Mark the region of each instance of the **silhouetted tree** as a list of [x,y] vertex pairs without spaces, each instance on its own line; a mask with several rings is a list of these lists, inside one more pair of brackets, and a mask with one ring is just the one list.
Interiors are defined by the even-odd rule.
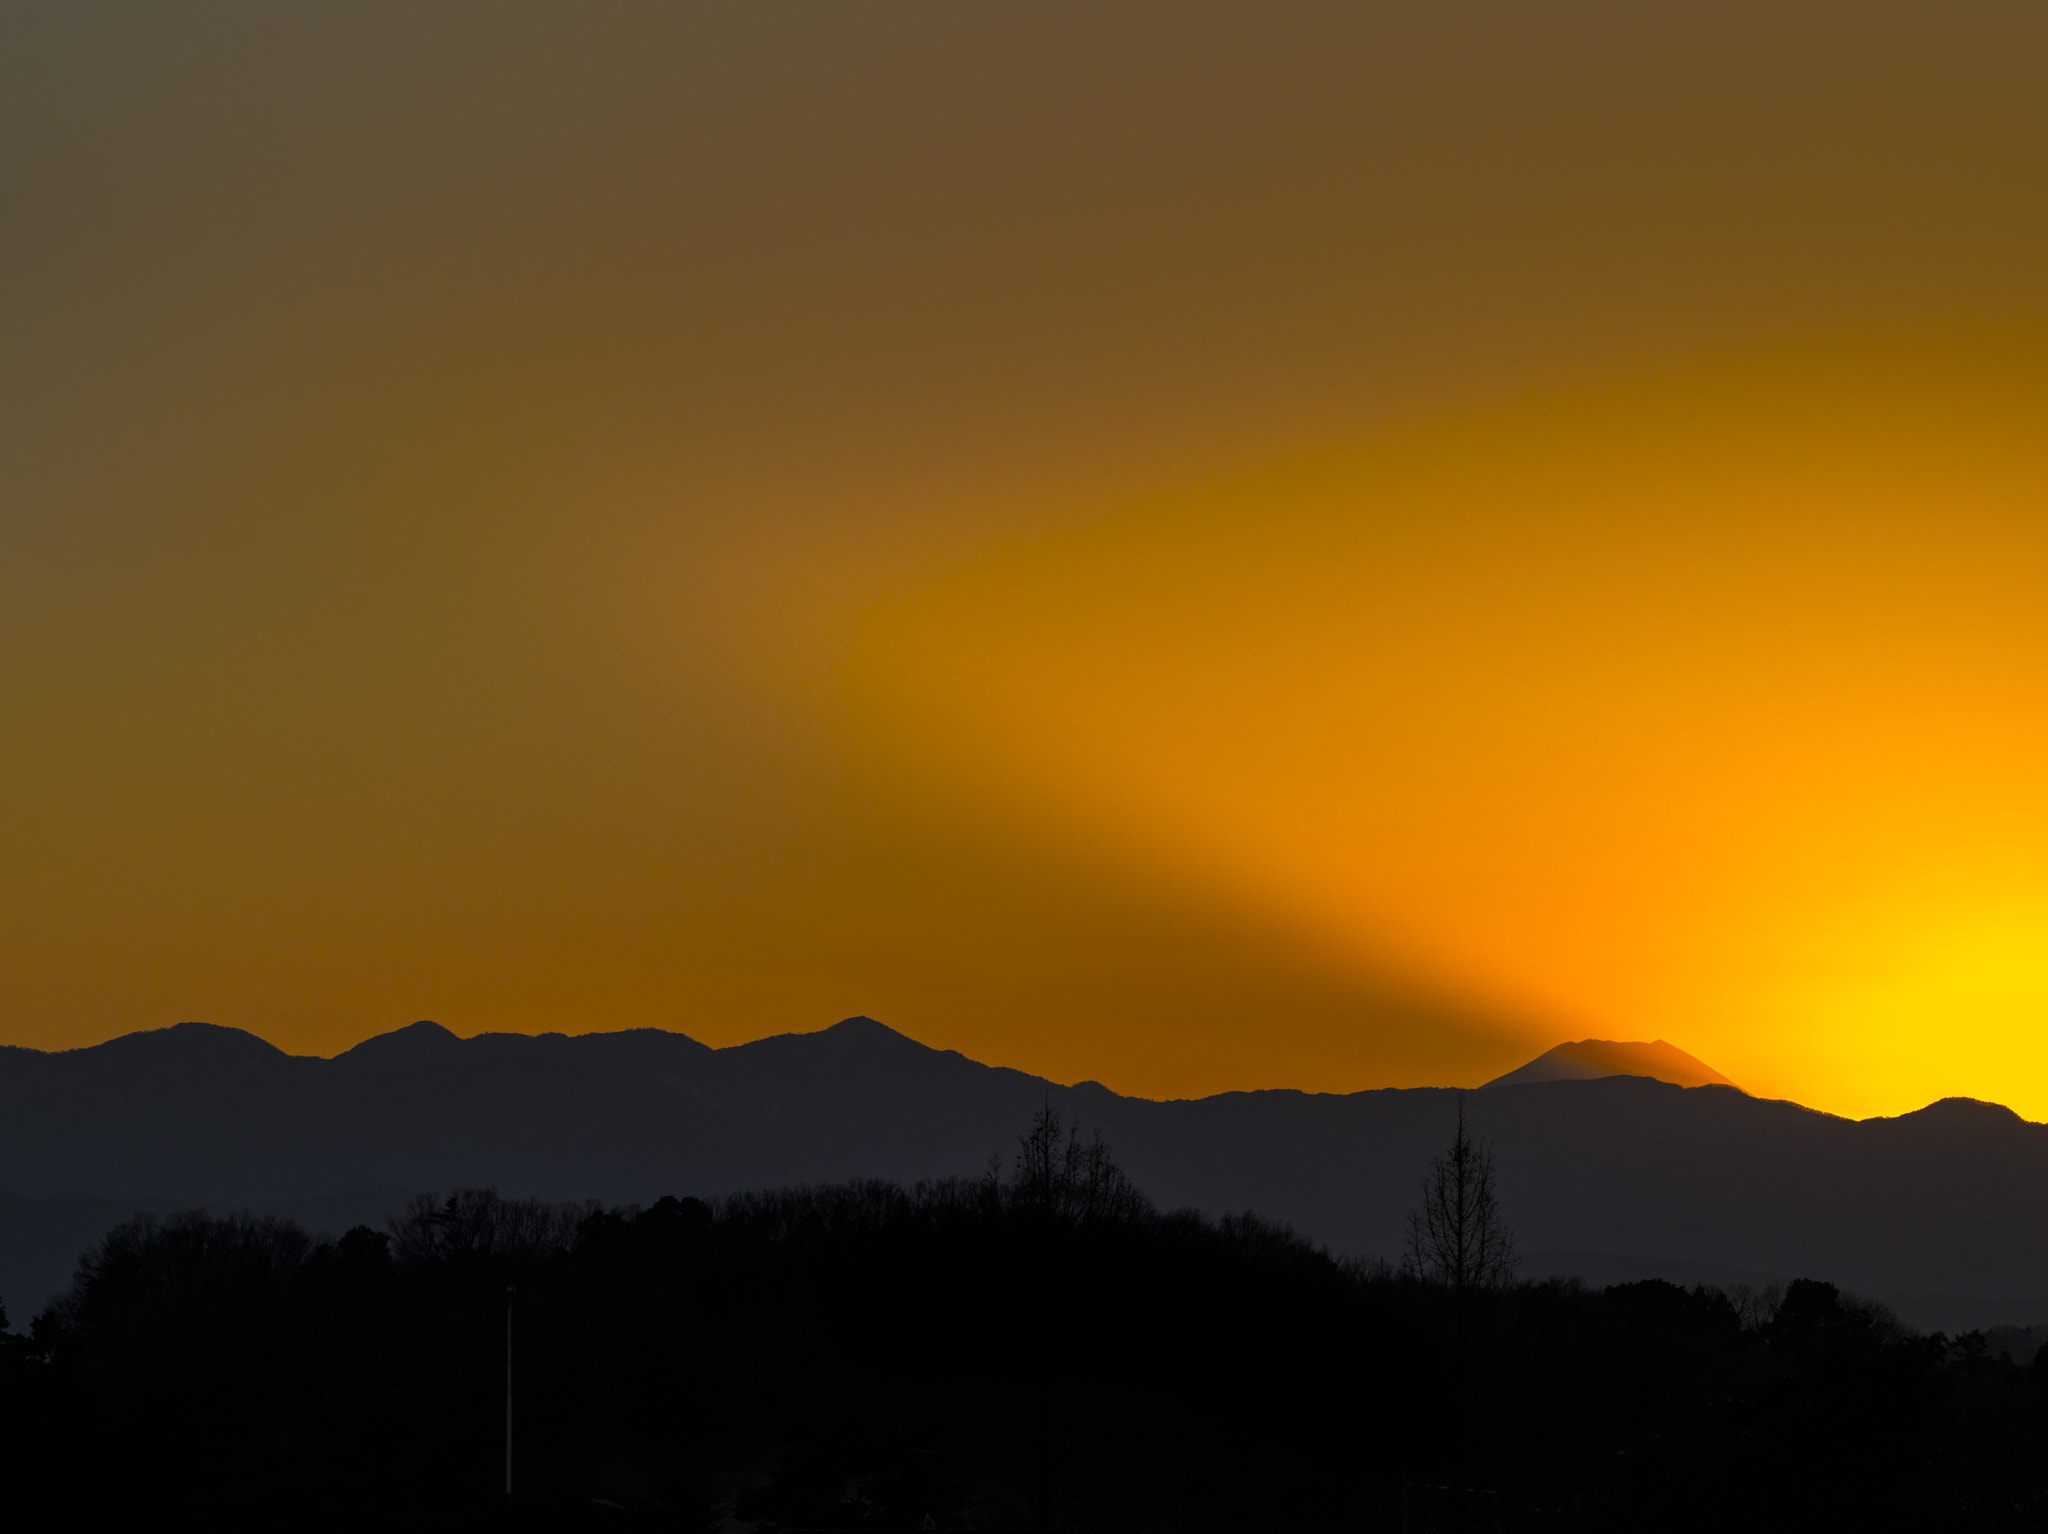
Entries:
[[1494,1185],[1494,1159],[1491,1145],[1468,1134],[1464,1096],[1460,1093],[1454,1138],[1448,1150],[1433,1159],[1421,1185],[1422,1203],[1409,1216],[1405,1269],[1411,1276],[1446,1287],[1461,1300],[1475,1291],[1500,1289],[1513,1281],[1517,1264],[1513,1235],[1502,1217]]
[[1511,1285],[1517,1268],[1513,1236],[1502,1217],[1494,1187],[1493,1148],[1467,1132],[1465,1098],[1459,1094],[1454,1138],[1447,1150],[1433,1159],[1421,1185],[1422,1203],[1410,1213],[1405,1268],[1410,1277],[1445,1289],[1451,1301],[1453,1339],[1450,1390],[1453,1482],[1461,1528],[1467,1520],[1469,1465],[1469,1345],[1475,1296]]
[[1053,1247],[1067,1236],[1123,1226],[1151,1212],[1150,1204],[1115,1163],[1098,1129],[1084,1140],[1077,1124],[1064,1123],[1048,1098],[1019,1139],[1012,1180],[1007,1190],[1010,1213],[1045,1244],[1038,1254],[1040,1303],[1030,1307],[1035,1353],[1035,1402],[1029,1414],[1031,1467],[1023,1492],[1027,1521],[1041,1534],[1061,1525],[1071,1493],[1075,1404],[1070,1383],[1061,1378],[1053,1362],[1054,1333],[1065,1324],[1076,1299],[1074,1253]]
[[1034,1117],[1030,1129],[1021,1135],[1010,1192],[1012,1207],[1024,1216],[1067,1226],[1083,1226],[1103,1222],[1126,1221],[1150,1209],[1150,1204],[1113,1160],[1099,1129],[1083,1141],[1077,1124],[1065,1124],[1048,1101]]
[[456,1190],[443,1201],[433,1192],[418,1195],[409,1201],[403,1214],[388,1221],[393,1255],[398,1261],[412,1263],[470,1258],[537,1260],[566,1252],[574,1245],[580,1225],[599,1208],[596,1204],[551,1204],[535,1199],[506,1199],[493,1188]]

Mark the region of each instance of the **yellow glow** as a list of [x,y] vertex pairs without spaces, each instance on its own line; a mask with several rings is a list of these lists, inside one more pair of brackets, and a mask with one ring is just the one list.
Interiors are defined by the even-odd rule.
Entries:
[[[864,744],[931,794],[977,794],[983,818],[1014,819],[1194,888],[1248,890],[1359,963],[1418,966],[1512,1012],[1603,1036],[1674,1038],[1752,1088],[1859,1113],[1919,1107],[1934,1081],[2048,1114],[2048,1082],[2031,1042],[2048,986],[2048,944],[2013,887],[2048,881],[2048,602],[2048,462],[2036,379],[1982,362],[1962,387],[1955,356],[1894,356],[1879,364],[1808,358],[1530,409],[1213,484],[1009,547],[924,585],[876,615],[848,675]],[[1992,839],[2001,863],[1955,862],[1965,829]]]
[[1724,990],[1701,998],[1701,1011],[1717,1010],[1750,1020],[1751,1040],[1733,1042],[1755,1061],[1758,1081],[1793,1097],[1825,1079],[1827,1106],[1857,1116],[1906,1112],[1940,1096],[1961,1095],[2005,1102],[2033,1119],[2048,1115],[2048,884],[2048,838],[2035,836],[2029,846],[2007,846],[1966,862],[1931,853],[1917,863],[1900,858],[1888,877],[1860,888],[1839,878],[1815,909],[1766,911],[1779,919],[1733,966]]

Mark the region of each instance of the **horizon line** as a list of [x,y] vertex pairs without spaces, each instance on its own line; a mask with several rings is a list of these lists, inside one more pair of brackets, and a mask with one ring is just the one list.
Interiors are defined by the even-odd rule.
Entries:
[[[1293,1092],[1305,1096],[1350,1096],[1389,1091],[1481,1091],[1494,1089],[1494,1083],[1370,1087],[1344,1093],[1289,1086],[1228,1088],[1199,1097],[1151,1098],[1118,1090],[1093,1077],[1065,1083],[1025,1069],[976,1059],[958,1050],[934,1046],[866,1013],[854,1013],[817,1028],[784,1030],[722,1045],[709,1044],[683,1031],[650,1025],[580,1030],[546,1029],[535,1032],[513,1029],[485,1029],[465,1035],[433,1019],[421,1019],[366,1036],[332,1055],[293,1054],[254,1029],[197,1019],[128,1030],[91,1043],[51,1050],[28,1045],[0,1043],[0,1047],[51,1056],[81,1053],[136,1037],[194,1027],[251,1037],[287,1059],[333,1063],[365,1045],[425,1026],[463,1044],[487,1038],[574,1039],[650,1034],[683,1039],[712,1053],[722,1053],[783,1039],[815,1037],[855,1023],[868,1023],[925,1051],[955,1055],[985,1069],[1011,1071],[1072,1092],[1091,1086],[1128,1100],[1163,1103],[1204,1101],[1216,1097],[1264,1092]],[[1968,1103],[2000,1109],[2025,1124],[2048,1123],[2027,1118],[2005,1103],[1955,1093],[1933,1098],[1920,1107],[1897,1114],[1878,1114],[1859,1119],[1813,1107],[1789,1098],[1765,1098],[1727,1081],[1688,1086],[1652,1076],[1615,1073],[1604,1076],[1540,1082],[1504,1083],[1503,1090],[1580,1085],[1614,1079],[1647,1080],[1682,1091],[1727,1090],[1761,1104],[1781,1104],[1851,1123],[1872,1123],[1907,1117],[1947,1103]],[[1582,1040],[1563,1040],[1531,1057],[1529,1064],[1562,1047],[1587,1043],[1637,1045],[1660,1044],[1689,1053],[1665,1040]]]

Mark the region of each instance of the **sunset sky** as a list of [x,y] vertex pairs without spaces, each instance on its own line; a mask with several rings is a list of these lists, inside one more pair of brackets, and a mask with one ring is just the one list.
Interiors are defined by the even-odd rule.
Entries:
[[1232,5],[519,6],[9,6],[0,27],[0,1042],[60,1049],[196,1017],[322,1055],[424,1016],[462,1033],[665,1026],[719,1045],[868,1013],[936,1047],[1145,1095],[1480,1082],[1567,1038],[1669,1039],[1753,1091],[1862,1117],[1966,1093],[2048,1120],[2048,16],[2037,0],[1953,4],[1390,0]]

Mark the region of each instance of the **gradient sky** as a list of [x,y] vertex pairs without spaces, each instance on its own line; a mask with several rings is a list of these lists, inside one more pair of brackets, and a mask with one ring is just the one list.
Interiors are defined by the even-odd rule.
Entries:
[[670,1026],[719,1045],[866,1012],[940,1047],[1146,1095],[1483,1081],[1565,1037],[1669,1038],[1753,1090],[1864,1116],[1965,1092],[2048,1119],[2048,9],[2005,3],[1183,3],[1155,6],[6,6],[0,31],[0,1041],[61,1048],[197,1017],[323,1054],[423,1016],[463,1032]]

